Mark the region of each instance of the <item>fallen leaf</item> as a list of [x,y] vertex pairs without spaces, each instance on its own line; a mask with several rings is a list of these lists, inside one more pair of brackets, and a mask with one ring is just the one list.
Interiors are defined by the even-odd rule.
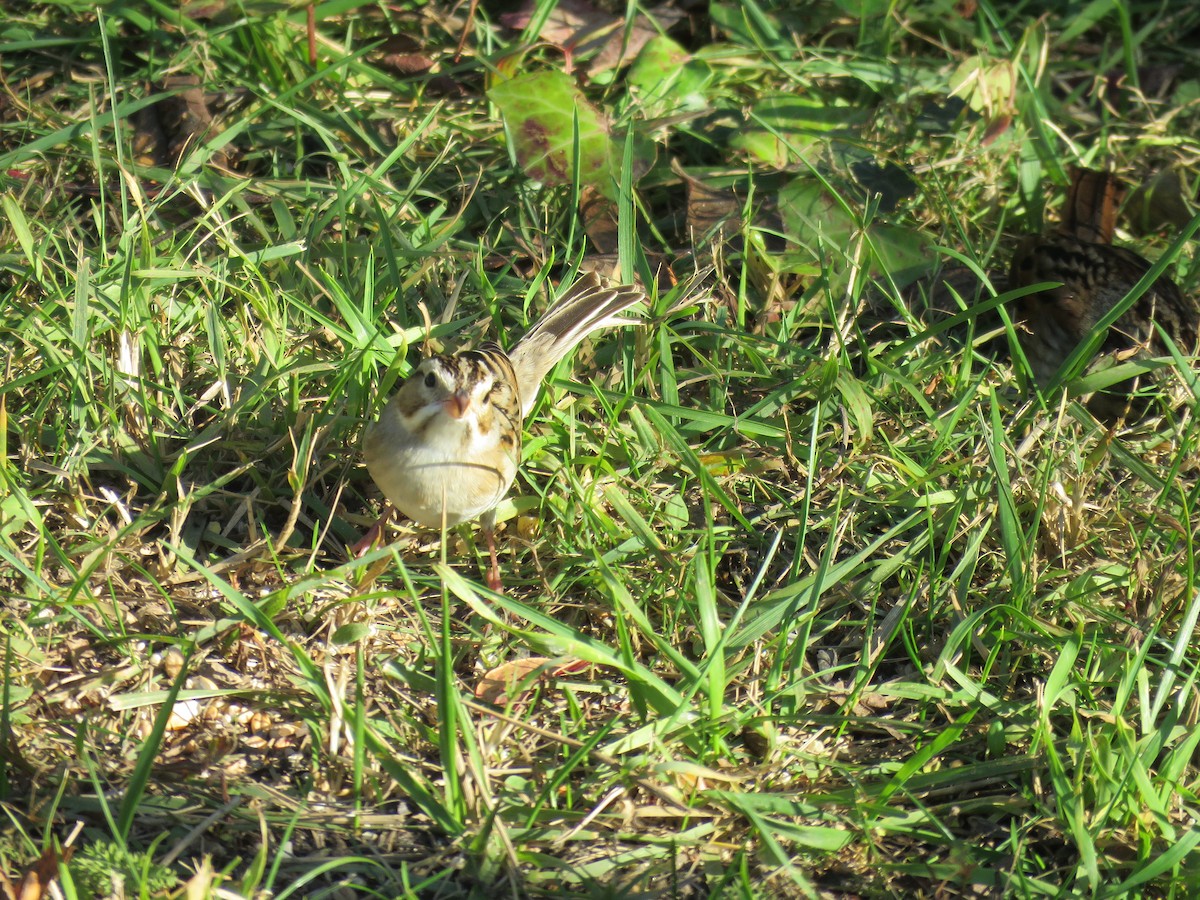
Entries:
[[522,694],[534,682],[535,676],[549,670],[555,661],[548,658],[538,657],[525,657],[511,660],[492,669],[481,678],[475,689],[475,695],[478,700],[495,705],[503,705],[518,699],[517,692],[520,687]]
[[988,147],[1006,133],[1010,129],[1012,122],[1012,116],[1006,113],[997,116],[988,123],[983,135],[979,142],[981,147]]
[[[546,18],[536,36],[540,40],[561,48],[573,60],[581,56],[587,61],[579,67],[593,76],[615,69],[636,58],[645,45],[685,18],[685,14],[670,4],[664,4],[635,17],[632,28],[626,29],[624,17],[612,15],[586,0],[560,0]],[[501,25],[514,30],[524,30],[532,22],[538,3],[528,0],[518,9],[500,16]]]
[[725,243],[737,228],[744,205],[731,187],[717,185],[691,174],[674,162],[671,169],[683,180],[686,193],[686,225],[688,238],[694,246]]
[[571,184],[575,158],[575,127],[578,122],[579,183],[593,186],[606,196],[615,197],[614,155],[607,119],[599,109],[586,100],[573,79],[563,72],[548,70],[512,76],[496,83],[488,90],[488,97],[500,110],[519,163],[528,176],[547,185]]
[[830,105],[789,94],[765,95],[753,105],[744,126],[735,132],[730,141],[731,146],[744,152],[751,158],[774,168],[785,168],[799,161],[818,162],[821,155],[834,139],[840,136],[851,136],[847,126],[863,119],[863,112],[843,106]]
[[591,241],[596,252],[603,254],[616,254],[618,250],[618,213],[616,203],[593,186],[587,185],[580,190],[580,217],[586,234]]
[[641,107],[647,119],[705,109],[709,105],[706,90],[712,78],[712,71],[706,62],[695,59],[680,45],[666,36],[656,35],[642,47],[628,73],[626,83],[632,96]]
[[965,100],[969,107],[993,123],[997,122],[1000,116],[1011,115],[1014,110],[1014,98],[1017,86],[1016,70],[1010,61],[994,61],[978,56],[970,56],[963,60],[949,79],[950,95]]
[[0,873],[0,887],[6,900],[41,900],[49,894],[49,887],[58,874],[58,854],[55,846],[51,844],[43,852],[37,861],[27,869],[20,879],[14,884],[2,873]]
[[685,14],[669,2],[648,10],[643,10],[643,14],[634,17],[632,29],[619,28],[613,29],[601,50],[590,60],[588,71],[594,77],[602,73],[617,69],[639,56],[646,45],[652,41],[658,39],[673,26],[686,18]]
[[[536,36],[540,40],[565,48],[570,48],[574,54],[585,54],[601,48],[607,40],[609,35],[622,22],[619,17],[607,13],[585,0],[560,0],[546,18]],[[513,30],[523,30],[528,27],[539,4],[528,0],[519,9],[500,15],[499,20],[502,25]]]
[[[920,231],[874,220],[864,229],[854,214],[816,179],[801,177],[793,180],[780,191],[778,205],[788,239],[807,257],[818,259],[837,253],[845,254],[847,260],[860,264],[870,277],[886,278],[903,288],[930,270],[933,263],[931,240]],[[845,265],[833,266],[836,278],[849,278],[849,272]]]
[[419,75],[429,71],[435,65],[432,57],[422,51],[422,46],[416,39],[407,34],[397,33],[389,36],[375,51],[376,64],[381,68],[403,76]]
[[[177,166],[194,145],[207,139],[218,131],[198,76],[183,74],[165,78],[160,88],[170,95],[139,111],[134,118],[133,148],[138,162],[144,165],[162,167]],[[227,167],[229,160],[224,150],[214,150],[207,161],[221,168]]]

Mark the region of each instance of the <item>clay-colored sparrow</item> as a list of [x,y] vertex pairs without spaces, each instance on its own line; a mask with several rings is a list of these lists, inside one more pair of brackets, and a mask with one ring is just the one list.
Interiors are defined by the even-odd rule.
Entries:
[[365,438],[365,460],[370,474],[394,507],[417,522],[428,527],[452,526],[479,517],[490,554],[488,586],[498,591],[500,583],[494,536],[495,510],[514,480],[520,456],[523,421],[534,406],[542,381],[552,368],[590,332],[621,322],[619,314],[645,297],[641,291],[629,286],[605,288],[593,273],[579,279],[508,353],[492,341],[474,350],[425,358],[401,384]]

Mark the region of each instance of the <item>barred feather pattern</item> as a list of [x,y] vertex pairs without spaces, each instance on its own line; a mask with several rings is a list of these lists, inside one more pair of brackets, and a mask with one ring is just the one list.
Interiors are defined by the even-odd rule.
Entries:
[[[1014,256],[1009,275],[1010,287],[1015,288],[1045,282],[1061,282],[1059,286],[1029,294],[1017,301],[1018,317],[1027,329],[1021,336],[1022,347],[1038,381],[1044,385],[1105,314],[1118,304],[1150,269],[1150,263],[1134,251],[1108,244],[1095,243],[1060,234],[1026,238]],[[1148,355],[1162,355],[1166,352],[1153,326],[1157,322],[1186,355],[1196,352],[1200,312],[1194,299],[1184,296],[1172,279],[1161,275],[1107,331],[1100,353],[1142,352]]]

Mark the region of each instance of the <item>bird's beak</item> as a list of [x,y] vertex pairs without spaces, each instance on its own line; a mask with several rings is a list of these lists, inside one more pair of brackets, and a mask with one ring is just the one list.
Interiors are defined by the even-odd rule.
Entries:
[[470,406],[470,397],[465,391],[458,391],[444,401],[444,407],[447,413],[453,418],[457,420],[463,418],[466,414]]

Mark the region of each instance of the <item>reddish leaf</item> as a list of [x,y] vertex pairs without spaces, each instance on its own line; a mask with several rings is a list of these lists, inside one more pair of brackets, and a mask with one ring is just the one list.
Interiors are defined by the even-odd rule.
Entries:
[[511,660],[492,669],[481,678],[476,687],[475,694],[477,699],[495,705],[501,705],[519,699],[515,694],[520,686],[532,683],[533,677],[541,670],[548,668],[554,661],[541,657],[528,657]]
[[6,900],[40,900],[48,895],[49,887],[58,874],[58,855],[55,847],[51,845],[43,852],[39,858],[23,875],[15,885],[0,872],[0,887]]
[[408,34],[394,34],[385,39],[377,50],[376,62],[379,67],[402,76],[411,76],[423,74],[433,68],[434,62],[430,56],[422,52],[421,44]]

